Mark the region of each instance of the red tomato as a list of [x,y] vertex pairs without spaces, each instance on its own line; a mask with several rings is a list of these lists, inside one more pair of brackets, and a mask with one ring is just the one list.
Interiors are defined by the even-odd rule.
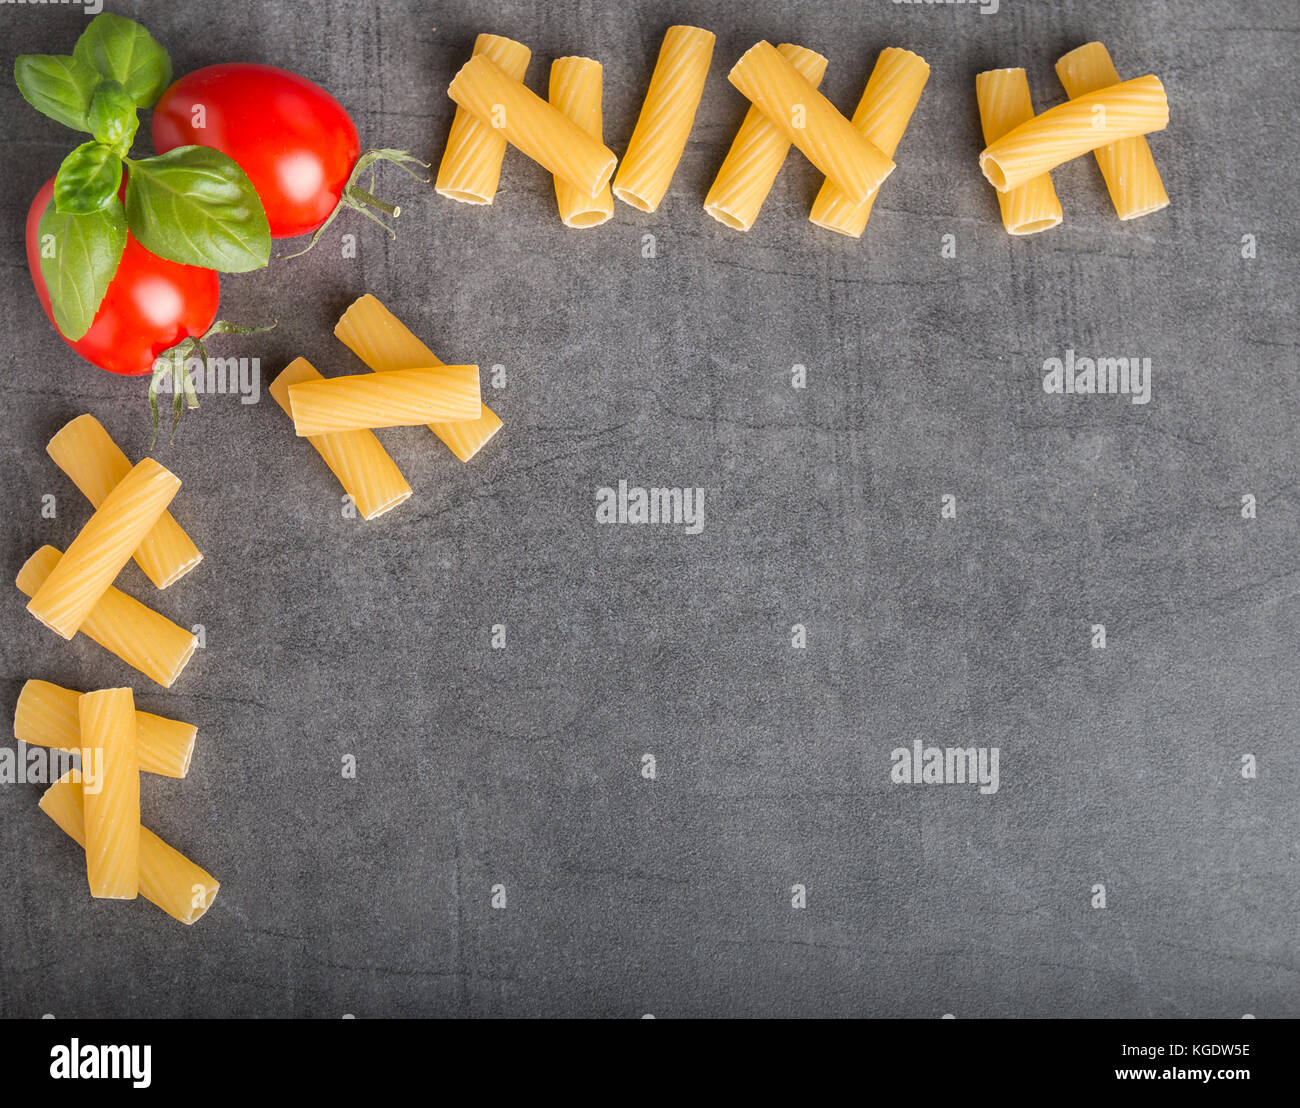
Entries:
[[165,91],[152,112],[152,139],[158,155],[182,145],[203,145],[223,151],[241,166],[262,199],[273,238],[295,237],[318,228],[337,206],[360,153],[358,132],[345,110],[328,92],[308,79],[275,67],[252,63],[226,63],[203,68],[183,76]]
[[[219,277],[215,270],[181,264],[158,257],[143,247],[129,233],[121,261],[89,330],[78,341],[64,340],[85,359],[110,372],[125,375],[149,374],[157,357],[185,338],[203,336],[216,318],[219,299]],[[33,284],[47,316],[54,325],[50,296],[40,268],[38,227],[41,218],[52,198],[53,177],[37,193],[28,212],[26,227],[27,258]]]

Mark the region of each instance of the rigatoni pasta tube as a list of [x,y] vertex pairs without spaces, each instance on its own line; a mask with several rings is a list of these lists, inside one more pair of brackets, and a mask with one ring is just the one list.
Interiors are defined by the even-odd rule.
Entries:
[[613,183],[613,193],[622,201],[644,212],[656,211],[666,192],[684,151],[703,92],[716,39],[713,33],[696,26],[670,26],[665,35],[638,120]]
[[769,118],[804,155],[854,203],[864,202],[893,170],[895,164],[857,130],[854,126],[765,39],[749,49],[727,75],[730,82]]
[[[375,435],[370,430],[354,430],[311,436],[308,440],[351,497],[363,519],[370,520],[388,511],[411,496],[412,490],[399,469]],[[268,390],[279,406],[292,418],[289,391],[291,385],[306,381],[323,380],[322,375],[301,356],[292,362],[273,381]]]
[[181,481],[151,458],[145,458],[130,470],[105,497],[26,607],[34,616],[65,639],[71,639],[178,491]]
[[[14,738],[27,744],[72,751],[83,748],[79,719],[78,700],[81,694],[46,681],[31,679],[24,684],[17,701],[14,718]],[[192,757],[197,728],[188,723],[137,710],[135,714],[139,770],[174,778],[185,778]]]
[[[435,184],[438,193],[454,200],[474,204],[492,204],[498,187],[503,159],[507,144],[501,133],[459,106],[455,113]],[[475,41],[473,55],[485,55],[513,80],[522,81],[530,59],[530,48],[511,39],[491,34],[480,34]]]
[[[416,336],[373,295],[365,294],[348,307],[335,328],[335,335],[373,371],[383,371],[444,364]],[[429,430],[441,439],[462,462],[468,462],[502,428],[502,420],[484,403],[479,419],[429,424]]]
[[[139,894],[183,924],[192,924],[210,908],[221,886],[214,877],[163,841],[147,828],[141,827],[139,834]],[[70,771],[44,792],[38,805],[70,837],[84,848],[86,844],[83,784],[74,778],[75,771]]]
[[[46,447],[48,455],[96,508],[131,469],[130,462],[99,421],[88,413],[70,421],[53,436]],[[133,553],[132,557],[157,588],[166,588],[199,564],[203,556],[194,543],[169,512],[164,511]]]
[[[747,231],[752,227],[787,156],[791,143],[788,137],[770,121],[757,106],[751,104],[704,201],[704,210],[713,218],[733,229]],[[819,86],[829,62],[824,56],[798,45],[780,44],[776,48],[813,87]]]
[[[1120,220],[1128,220],[1150,214],[1167,206],[1170,202],[1146,138],[1133,136],[1095,149],[1094,154]],[[1056,64],[1056,70],[1068,96],[1075,98],[1121,82],[1120,77],[1105,46],[1099,42],[1091,42],[1062,56]]]
[[[854,127],[888,157],[893,158],[928,79],[930,67],[919,55],[901,48],[888,47],[881,52],[851,121]],[[819,191],[810,213],[810,221],[819,226],[852,237],[860,237],[864,231],[878,191],[861,204],[854,204],[829,178]]]
[[[101,597],[82,624],[80,632],[164,687],[172,685],[196,650],[198,641],[193,634],[115,587],[110,587]],[[61,560],[62,554],[56,548],[46,545],[37,550],[21,568],[16,580],[17,587],[27,596],[32,597]]]
[[[599,62],[585,57],[562,57],[553,61],[550,73],[548,97],[550,104],[597,140],[602,140],[602,68]],[[559,211],[563,224],[573,228],[587,228],[597,226],[609,220],[613,214],[613,198],[609,185],[605,185],[594,197],[585,194],[563,178],[556,176],[554,182]]]
[[481,55],[469,60],[453,78],[447,93],[457,104],[497,131],[511,144],[555,175],[563,178],[590,196],[595,196],[608,181],[616,163],[614,153],[487,58]]
[[289,386],[288,393],[296,434],[301,437],[357,429],[426,424],[430,422],[478,418],[482,411],[477,365],[442,365],[307,381]]
[[[82,694],[78,699],[79,721],[83,754],[85,837],[86,866],[92,897],[131,900],[139,894],[140,798],[135,711],[131,688],[113,688]],[[100,780],[92,782],[84,762],[88,759],[100,772]]]
[[[1026,72],[1021,67],[980,72],[976,77],[976,93],[984,140],[990,144],[1034,115]],[[997,193],[1004,229],[1012,235],[1026,235],[1040,232],[1059,225],[1063,219],[1062,208],[1049,173],[1044,172],[1007,191]]]
[[1158,77],[1150,75],[1119,83],[1085,94],[1035,116],[989,144],[980,156],[981,171],[999,192],[1010,190],[1070,160],[1117,141],[1161,130],[1169,123],[1168,105],[1164,89]]

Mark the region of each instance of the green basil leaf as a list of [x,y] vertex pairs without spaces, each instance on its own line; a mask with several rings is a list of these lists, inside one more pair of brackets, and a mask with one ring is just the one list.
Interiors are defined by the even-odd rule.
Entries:
[[105,78],[99,84],[92,97],[87,119],[92,134],[96,140],[113,148],[121,156],[126,156],[130,151],[139,123],[136,105],[120,83],[110,78]]
[[180,263],[207,267],[226,272],[243,272],[267,266],[270,250],[269,225],[261,201],[245,173],[233,159],[215,149],[199,146],[182,146],[150,159],[129,160],[125,210],[131,231],[142,245],[157,255]]
[[70,340],[78,340],[90,328],[119,263],[127,240],[127,224],[121,203],[115,195],[103,209],[87,214],[60,213],[53,203],[48,206],[38,225],[41,271],[51,298],[53,315],[60,332]]
[[152,106],[170,83],[172,70],[170,59],[166,51],[143,26],[127,18],[111,13],[101,13],[91,20],[74,46],[74,56],[103,76],[114,79],[121,84],[137,106],[144,108]]
[[54,182],[53,197],[58,211],[67,214],[85,214],[100,210],[117,194],[122,175],[122,163],[117,153],[110,147],[98,142],[87,142],[75,148],[63,161]]
[[87,117],[94,89],[101,79],[95,70],[74,56],[50,55],[20,55],[15,59],[14,70],[15,81],[24,99],[41,113],[74,130],[89,131]]

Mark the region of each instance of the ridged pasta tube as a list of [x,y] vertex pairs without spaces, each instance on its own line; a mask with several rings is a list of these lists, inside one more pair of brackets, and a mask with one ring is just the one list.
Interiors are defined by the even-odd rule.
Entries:
[[[598,141],[602,141],[602,68],[599,62],[585,57],[561,57],[552,63],[549,82],[549,103]],[[571,228],[590,228],[607,222],[613,216],[613,199],[609,184],[605,186],[594,197],[588,196],[558,175],[553,182],[562,223]]]
[[[886,156],[893,158],[928,79],[930,67],[919,55],[901,48],[888,47],[881,52],[851,121],[854,127]],[[862,236],[879,190],[861,204],[855,204],[831,181],[827,180],[820,189],[810,213],[810,221],[819,226],[854,238]]]
[[[1094,155],[1120,220],[1129,220],[1149,214],[1168,206],[1170,202],[1147,141],[1143,136],[1120,140],[1094,150]],[[1068,96],[1075,98],[1120,83],[1120,77],[1105,46],[1099,42],[1090,42],[1062,56],[1056,64],[1056,70]]]
[[[979,73],[976,77],[976,95],[985,143],[990,144],[1034,115],[1026,72],[1021,68],[1006,68]],[[1059,225],[1063,219],[1062,207],[1049,173],[1044,172],[1007,191],[997,193],[1004,229],[1013,236],[1038,233]]]
[[590,196],[596,196],[609,180],[616,163],[614,153],[482,54],[470,59],[453,78],[448,90],[449,96],[486,125],[496,130],[511,144],[555,175],[561,177]]
[[419,425],[431,422],[477,419],[481,413],[478,365],[442,365],[306,381],[288,386],[288,395],[297,436],[304,437],[357,429]]
[[[791,143],[788,137],[768,119],[757,106],[751,104],[704,201],[704,210],[713,218],[733,229],[747,231],[752,227],[786,159]],[[801,46],[781,43],[776,48],[813,87],[819,86],[829,62],[824,56]]]
[[727,75],[730,82],[766,115],[806,157],[854,203],[864,203],[895,167],[893,162],[863,135],[765,39],[749,49]]
[[1112,85],[1078,97],[1035,116],[989,144],[980,156],[980,167],[987,179],[1001,192],[1008,191],[1074,158],[1124,139],[1162,130],[1168,125],[1169,113],[1165,91],[1158,77],[1148,75]]
[[622,201],[644,212],[655,212],[666,193],[684,151],[703,94],[716,38],[713,33],[698,27],[680,25],[669,27],[665,35],[638,120],[613,183],[613,193]]
[[[86,866],[92,897],[134,900],[139,890],[140,799],[135,710],[130,687],[99,690],[82,694],[78,699],[79,726],[83,751],[82,779],[89,786],[84,791],[85,839]],[[87,761],[98,769],[100,779],[92,783],[87,772]]]
[[65,639],[71,639],[179,490],[181,481],[151,458],[145,458],[130,470],[105,497],[26,607],[34,616]]
[[[441,195],[460,202],[483,205],[492,205],[498,188],[503,159],[507,144],[501,133],[459,106],[455,113],[434,187]],[[485,55],[513,80],[522,81],[531,58],[528,46],[505,37],[481,33],[474,42],[473,55]]]

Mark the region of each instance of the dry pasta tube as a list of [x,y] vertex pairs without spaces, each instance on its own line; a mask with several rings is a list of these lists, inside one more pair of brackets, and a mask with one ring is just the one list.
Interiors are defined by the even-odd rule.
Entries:
[[867,139],[767,41],[761,41],[747,51],[729,73],[728,79],[829,179],[854,203],[865,202],[895,167],[893,162]]
[[703,92],[716,39],[713,33],[696,26],[670,26],[666,32],[638,120],[613,183],[613,193],[622,201],[644,212],[656,211],[666,192],[684,151]]
[[[46,681],[31,679],[24,684],[16,704],[14,719],[14,736],[16,740],[32,745],[78,752],[83,746],[79,721],[78,699],[81,694]],[[137,710],[135,716],[139,770],[174,778],[184,778],[187,774],[198,728],[184,722]]]
[[[881,52],[852,119],[852,125],[889,158],[893,158],[928,79],[930,68],[920,56],[902,48],[888,47]],[[810,221],[819,226],[855,238],[862,236],[878,192],[874,192],[864,203],[854,204],[828,179],[820,190],[810,213]]]
[[[219,890],[219,883],[211,875],[142,826],[139,833],[139,894],[183,924],[192,924],[210,908]],[[63,831],[84,848],[86,841],[86,829],[83,808],[83,784],[72,776],[77,770],[64,775],[41,796],[40,807]]]
[[[164,687],[171,687],[197,648],[197,639],[193,634],[130,596],[110,585],[79,628],[83,634]],[[29,597],[35,594],[64,556],[55,548],[47,545],[37,550],[20,569],[16,582],[18,589]]]
[[[98,898],[135,899],[139,890],[140,796],[135,712],[131,688],[113,688],[83,694],[77,699],[83,754],[82,768],[86,863],[91,895]],[[94,767],[100,778],[92,781],[87,761]]]
[[[712,218],[735,230],[748,231],[753,225],[787,156],[791,142],[756,106],[751,104],[704,201],[704,209]],[[814,88],[821,84],[828,62],[824,56],[798,45],[780,44],[775,48]]]
[[65,639],[71,639],[179,490],[181,481],[151,458],[145,458],[130,470],[105,497],[26,607],[34,616]]
[[[598,141],[602,140],[602,68],[599,62],[583,57],[564,57],[555,60],[551,67],[548,96],[551,104]],[[604,186],[596,196],[589,197],[559,176],[553,179],[562,223],[571,228],[589,228],[605,223],[613,216],[613,198],[609,185]]]
[[984,176],[1000,191],[1008,191],[1052,169],[1101,146],[1164,129],[1170,117],[1164,88],[1157,77],[1150,75],[1119,83],[1085,94],[1048,110],[1023,123],[988,145],[979,158]]
[[[992,144],[1002,135],[1034,117],[1026,71],[1019,67],[980,72],[976,77],[976,93],[985,143]],[[1049,173],[1044,172],[1008,191],[997,193],[1004,228],[1012,235],[1027,235],[1047,230],[1060,224],[1063,219],[1062,208]]]
[[[1150,214],[1167,206],[1170,202],[1146,139],[1141,136],[1118,141],[1093,151],[1120,220],[1128,220]],[[1058,60],[1056,70],[1068,96],[1075,98],[1121,82],[1105,45],[1094,41],[1072,51]]]
[[[47,454],[96,508],[130,470],[130,462],[105,429],[93,416],[86,414],[72,420],[57,432],[47,445]],[[203,556],[194,543],[169,512],[165,511],[134,552],[133,558],[157,588],[166,588],[199,564]]]
[[[373,371],[383,371],[443,364],[422,342],[373,295],[365,294],[348,307],[335,328],[335,335]],[[502,420],[484,403],[480,419],[428,424],[429,430],[439,437],[462,462],[468,462],[502,428]]]
[[454,77],[448,89],[451,98],[486,125],[496,130],[511,144],[556,176],[561,177],[589,196],[596,196],[608,181],[616,163],[614,153],[483,55],[469,60]]
[[[341,483],[364,520],[371,520],[394,508],[412,495],[412,490],[397,466],[374,434],[368,430],[354,430],[314,436],[307,439]],[[310,363],[301,357],[296,359],[277,376],[268,389],[279,406],[292,418],[288,389],[294,384],[325,379]]]
[[303,437],[348,430],[426,424],[430,422],[478,418],[481,413],[478,366],[471,365],[442,365],[308,381],[288,386],[289,402],[297,436]]
[[[439,194],[461,202],[473,204],[492,204],[498,187],[503,159],[507,144],[501,133],[458,106],[453,120],[435,186]],[[475,41],[473,55],[485,55],[513,80],[522,81],[530,59],[530,48],[511,39],[491,34],[480,34]]]

